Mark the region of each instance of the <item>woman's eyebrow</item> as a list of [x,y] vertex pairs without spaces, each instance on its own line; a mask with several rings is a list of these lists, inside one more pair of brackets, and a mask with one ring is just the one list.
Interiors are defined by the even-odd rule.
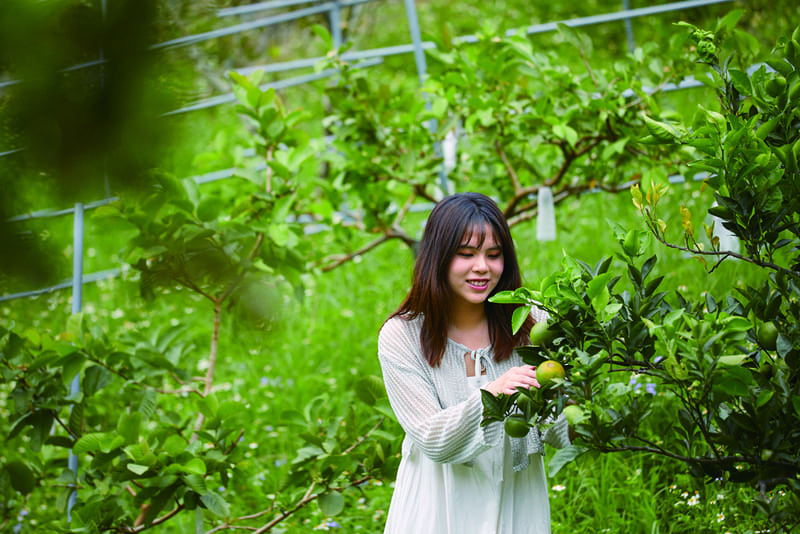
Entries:
[[[463,244],[458,247],[458,249],[461,249],[480,250],[482,247],[467,244]],[[498,245],[493,246],[485,248],[488,250],[502,250],[502,246]]]

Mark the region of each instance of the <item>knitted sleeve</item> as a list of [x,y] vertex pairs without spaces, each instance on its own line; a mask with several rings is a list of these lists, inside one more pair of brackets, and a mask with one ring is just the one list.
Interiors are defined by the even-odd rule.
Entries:
[[483,408],[480,391],[476,390],[467,400],[445,409],[441,405],[429,369],[429,365],[422,355],[415,329],[409,327],[402,318],[394,318],[386,323],[382,329],[379,338],[378,351],[388,397],[399,422],[412,441],[432,461],[440,463],[468,463],[499,442],[502,437],[502,428],[496,423],[480,428]]
[[544,432],[544,442],[557,449],[565,448],[571,444],[569,437],[569,426],[565,416],[562,412],[556,420],[555,423]]

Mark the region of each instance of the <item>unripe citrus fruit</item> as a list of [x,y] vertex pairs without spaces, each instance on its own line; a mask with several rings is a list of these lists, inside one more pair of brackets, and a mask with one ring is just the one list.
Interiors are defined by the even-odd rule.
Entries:
[[505,432],[511,437],[518,438],[522,438],[526,437],[530,430],[530,428],[526,420],[521,415],[514,414],[506,418],[504,425]]
[[530,339],[532,345],[544,345],[550,342],[555,337],[555,333],[549,330],[548,323],[543,321],[534,324],[531,330]]
[[584,419],[584,415],[583,411],[581,407],[577,405],[567,405],[563,410],[568,423],[570,426],[574,426],[578,423]]
[[777,97],[783,93],[786,87],[787,83],[785,79],[781,76],[777,76],[776,78],[770,80],[765,84],[765,88],[768,95],[772,97]]
[[553,385],[553,379],[565,379],[565,371],[562,365],[558,362],[552,360],[548,360],[536,367],[536,379],[542,387],[547,387]]
[[524,411],[526,406],[530,405],[531,403],[531,399],[527,395],[520,393],[516,400],[516,403],[518,407],[521,411]]
[[776,350],[776,345],[779,332],[776,326],[773,322],[769,321],[762,324],[758,329],[757,336],[759,343],[765,349],[772,351]]

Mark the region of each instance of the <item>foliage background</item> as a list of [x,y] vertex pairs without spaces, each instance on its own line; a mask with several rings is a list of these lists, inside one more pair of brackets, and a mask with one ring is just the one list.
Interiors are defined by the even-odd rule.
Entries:
[[[282,414],[287,408],[301,410],[320,394],[327,402],[319,417],[328,420],[353,408],[357,417],[366,421],[376,416],[358,400],[353,388],[359,377],[380,374],[375,355],[377,329],[403,296],[409,282],[413,253],[397,241],[322,276],[302,276],[298,285],[275,275],[258,323],[249,323],[236,313],[225,314],[219,349],[221,358],[214,386],[220,397],[242,403],[248,410],[241,445],[244,476],[219,490],[241,515],[264,509],[274,496],[278,481],[286,474],[298,445],[297,431]],[[694,479],[674,477],[668,464],[643,458],[596,458],[565,468],[551,484],[555,531],[684,532],[689,526],[710,532],[744,532],[762,528],[748,523],[750,496],[745,490],[699,485]],[[149,301],[139,297],[139,273],[123,266],[124,276],[84,288],[85,321],[101,328],[111,339],[169,339],[183,366],[196,375],[206,370],[212,313],[197,297],[178,287],[168,288],[162,297]],[[242,35],[167,54],[155,87],[168,95],[171,104],[191,101],[225,89],[224,70],[263,58],[264,50],[276,61],[325,53],[323,45],[311,37],[309,20],[254,37]],[[557,212],[559,239],[556,243],[536,242],[533,224],[514,229],[525,280],[534,282],[559,269],[563,250],[593,265],[614,246],[614,233],[597,214],[632,228],[640,217],[627,198],[596,194],[570,199]],[[619,9],[616,2],[532,5],[526,2],[424,3],[418,5],[422,28],[438,38],[478,31],[486,24],[508,27]],[[222,108],[161,120],[171,135],[166,150],[155,150],[159,165],[182,177],[212,171],[225,163],[195,156],[204,153],[233,153],[250,138],[231,109]],[[374,480],[346,491],[345,512],[330,519],[314,504],[293,515],[285,527],[292,531],[336,528],[378,532],[392,491],[388,482]],[[652,246],[662,259],[659,269],[669,284],[692,296],[745,284],[755,275],[752,267],[731,261],[709,276],[700,264],[679,253]],[[15,214],[90,198],[104,190],[99,180],[81,180],[81,186],[43,196],[41,185],[51,178],[8,167],[3,169],[3,185],[16,184],[12,209],[0,213]],[[59,334],[66,329],[70,299],[64,292],[0,305],[3,326]],[[404,14],[401,2],[386,2],[362,7],[353,16],[351,34],[360,48],[407,42],[407,29],[397,22]],[[221,2],[163,2],[156,4],[158,40],[206,30],[217,24],[212,15]],[[122,265],[120,245],[134,235],[127,224],[96,220],[87,225],[86,272]],[[3,528],[17,532],[37,532],[41,525],[63,517],[63,507],[53,506],[52,495],[39,491],[5,509]],[[67,275],[71,256],[69,221],[35,221],[25,228],[46,238],[47,262],[55,267],[50,279]],[[646,35],[666,48],[673,32],[671,21],[688,20],[699,26],[725,13],[729,6],[722,5],[636,21],[635,36]],[[793,16],[790,2],[776,2],[766,6],[748,2],[742,26],[766,43]],[[587,29],[603,62],[625,57],[624,28],[620,22]],[[676,186],[674,205],[663,212],[678,214],[677,203],[683,203],[701,218],[714,198],[699,183]],[[394,57],[373,71],[394,86],[414,88],[418,85],[410,57]],[[319,97],[327,81],[283,93],[287,108],[301,106],[321,116],[326,100]],[[694,99],[703,99],[703,89],[668,96],[663,105],[691,115]],[[580,62],[553,33],[534,38],[537,47],[555,47],[567,65]],[[5,464],[28,453],[27,436],[19,436],[5,445],[1,458]],[[165,531],[193,532],[194,517],[159,527]],[[410,234],[418,234],[425,214],[420,212],[406,222]],[[3,384],[2,415],[10,414],[9,384]],[[180,396],[165,407],[181,412],[184,401]],[[19,278],[5,279],[4,289],[22,287]],[[109,392],[97,403],[112,406],[115,395]],[[322,135],[320,123],[309,123],[309,134]],[[400,429],[389,423],[385,430],[399,437]],[[8,113],[13,103],[6,98],[2,109]]]

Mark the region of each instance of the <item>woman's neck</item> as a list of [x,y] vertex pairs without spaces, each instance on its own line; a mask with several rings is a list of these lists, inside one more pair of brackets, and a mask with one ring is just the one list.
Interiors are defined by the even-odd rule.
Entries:
[[[460,343],[470,346],[477,343],[482,347],[488,344],[489,335],[487,318],[484,305],[476,306],[462,307],[451,310],[450,318],[448,326],[448,337]],[[469,341],[469,343],[464,343],[464,341]]]

